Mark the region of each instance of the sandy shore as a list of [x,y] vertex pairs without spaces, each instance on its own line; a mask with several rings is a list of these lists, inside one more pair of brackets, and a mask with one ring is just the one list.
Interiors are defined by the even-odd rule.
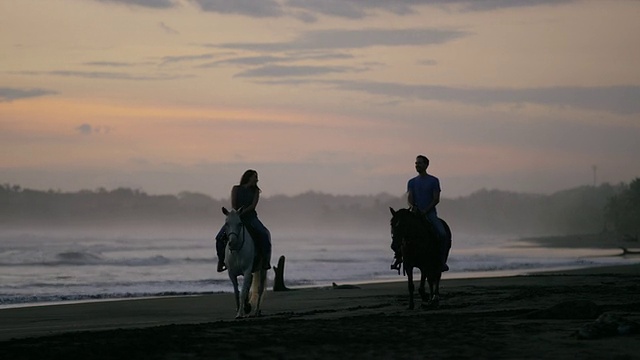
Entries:
[[[362,284],[354,288],[313,288],[267,293],[261,318],[235,320],[233,294],[224,294],[51,305],[0,310],[0,358],[7,359],[288,359],[362,358],[385,359],[463,358],[484,359],[640,359],[640,264],[626,266],[606,267],[497,278],[445,279],[442,285],[442,300],[439,307],[409,310],[405,278],[399,277],[397,282]],[[631,248],[636,258],[637,246],[605,234],[580,236],[533,238],[525,240],[546,247]]]
[[[627,266],[498,278],[445,280],[442,285],[442,301],[438,308],[408,310],[406,281],[362,285],[354,289],[312,288],[281,292],[267,292],[261,318],[234,320],[234,300],[231,294],[102,302],[6,309],[0,310],[0,353],[3,359],[322,359],[330,358],[417,359],[425,358],[590,359],[640,359],[640,333],[633,323],[640,323],[640,264]],[[625,335],[612,330],[611,324],[621,328]]]

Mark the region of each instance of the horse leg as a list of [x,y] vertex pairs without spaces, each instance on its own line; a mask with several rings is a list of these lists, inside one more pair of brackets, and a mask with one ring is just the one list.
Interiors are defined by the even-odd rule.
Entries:
[[421,272],[421,276],[420,280],[419,293],[423,302],[424,302],[428,301],[428,297],[426,296],[425,285],[426,276],[426,272],[422,271]]
[[250,270],[244,274],[243,279],[243,283],[242,288],[240,292],[240,298],[238,311],[236,319],[244,317],[247,311],[246,310],[251,282],[252,282],[252,274]]
[[438,272],[435,279],[434,284],[435,290],[434,288],[434,293],[432,298],[435,298],[439,303],[440,296],[439,291],[439,287],[441,279],[442,273],[440,272]]
[[439,295],[439,285],[441,277],[441,272],[437,272],[432,274],[428,278],[429,285],[430,291],[430,295],[429,306],[434,307],[438,307],[440,298]]
[[237,316],[236,317],[237,319],[240,309],[240,295],[237,277],[233,276],[229,274],[230,279],[232,282],[234,290],[234,294],[236,305]]
[[409,298],[409,309],[412,310],[414,309],[414,294],[413,273],[413,268],[409,266],[406,270],[408,282]]
[[252,292],[256,293],[252,295],[255,296],[255,309],[254,316],[258,317],[261,316],[261,312],[260,307],[262,299],[266,284],[267,271],[265,269],[261,269],[257,274],[254,274],[254,281],[258,280],[257,288],[252,285]]

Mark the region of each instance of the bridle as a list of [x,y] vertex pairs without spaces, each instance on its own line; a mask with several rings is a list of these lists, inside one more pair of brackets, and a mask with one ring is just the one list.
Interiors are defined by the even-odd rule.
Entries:
[[392,218],[390,222],[392,243],[400,245],[404,244],[407,240],[407,235],[406,224],[402,224],[407,220],[402,218],[403,214],[398,214]]
[[414,213],[403,213],[397,212],[395,216],[391,219],[390,223],[391,227],[391,235],[393,243],[402,244],[411,243],[419,240],[422,236],[417,236],[416,234],[408,229],[409,226],[413,226],[409,218]]
[[[232,244],[233,243],[229,242],[229,250],[234,251],[238,251],[242,249],[246,240],[246,227],[241,221],[240,225],[241,231],[243,236],[241,237],[242,241],[240,242],[239,246],[235,247],[234,245],[232,248]],[[227,235],[230,239],[232,235],[234,235],[239,238],[240,234],[234,231],[231,232],[228,232]]]

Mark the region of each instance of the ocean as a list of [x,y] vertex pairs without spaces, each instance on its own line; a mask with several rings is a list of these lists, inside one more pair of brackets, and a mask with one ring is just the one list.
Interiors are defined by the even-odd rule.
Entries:
[[[81,232],[16,231],[0,233],[0,308],[98,300],[218,293],[234,291],[226,273],[217,273],[213,229],[210,234],[133,232],[121,231],[116,234],[105,231],[93,231],[85,229]],[[345,284],[399,280],[405,279],[388,268],[392,261],[389,231],[370,231],[366,233],[355,231],[318,231],[307,233],[272,228],[273,244],[272,265],[276,264],[281,255],[285,256],[285,285],[291,288],[313,286],[328,286],[332,283]],[[464,234],[454,234],[453,245],[449,260],[451,270],[443,274],[443,279],[522,274],[543,270],[626,264],[639,260],[613,256],[620,251],[610,250],[566,249],[546,249],[517,241],[517,237]],[[270,290],[274,275],[271,270],[268,275]]]

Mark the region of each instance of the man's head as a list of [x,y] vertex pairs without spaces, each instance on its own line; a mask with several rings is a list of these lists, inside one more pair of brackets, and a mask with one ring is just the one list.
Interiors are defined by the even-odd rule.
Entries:
[[416,171],[419,173],[424,173],[428,167],[429,165],[429,160],[426,156],[422,155],[418,155],[416,158],[415,165]]

